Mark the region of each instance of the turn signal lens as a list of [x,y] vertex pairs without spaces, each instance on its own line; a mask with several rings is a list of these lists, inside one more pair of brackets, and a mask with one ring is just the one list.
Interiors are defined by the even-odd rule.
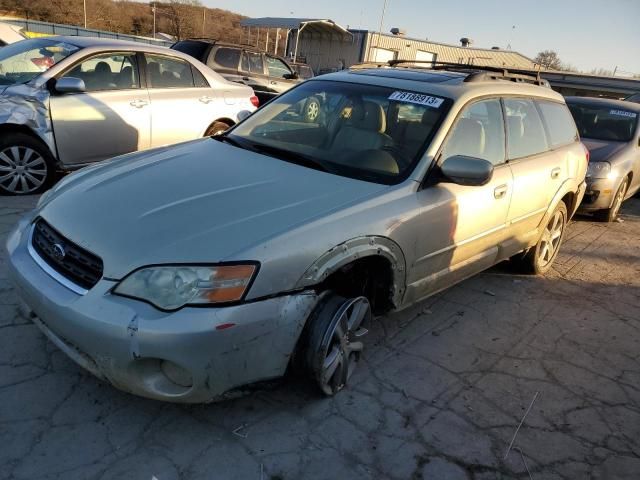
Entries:
[[259,108],[260,102],[257,96],[256,97],[255,95],[250,97],[250,102],[253,103],[251,104],[257,108],[258,106]]

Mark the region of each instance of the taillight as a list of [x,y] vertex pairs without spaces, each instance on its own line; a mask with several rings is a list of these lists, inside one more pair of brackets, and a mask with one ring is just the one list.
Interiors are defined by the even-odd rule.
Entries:
[[586,157],[587,162],[589,162],[590,158],[590,152],[588,148],[583,144],[582,145],[585,151]]
[[253,106],[258,107],[260,103],[258,97],[254,95],[250,97],[250,102],[251,102]]

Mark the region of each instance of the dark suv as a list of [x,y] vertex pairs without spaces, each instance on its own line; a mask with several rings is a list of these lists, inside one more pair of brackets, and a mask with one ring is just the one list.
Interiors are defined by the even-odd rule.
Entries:
[[301,81],[298,76],[283,58],[260,51],[254,47],[220,42],[208,39],[190,39],[176,42],[171,48],[195,57],[223,76],[228,80],[244,84],[252,87],[262,104],[290,88]]

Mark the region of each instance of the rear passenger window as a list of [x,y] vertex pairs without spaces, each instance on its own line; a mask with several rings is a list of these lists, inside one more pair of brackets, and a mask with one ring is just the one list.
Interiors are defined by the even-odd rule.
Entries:
[[537,154],[547,151],[549,147],[542,122],[533,101],[529,99],[512,99],[504,99],[506,117],[507,131],[508,159],[515,159]]
[[242,59],[241,66],[242,70],[258,74],[264,74],[264,62],[263,64],[262,54],[258,53],[250,52],[244,52],[242,55]]
[[239,64],[241,51],[240,49],[230,48],[218,48],[215,53],[213,61],[218,65],[225,68],[237,69]]
[[190,64],[182,59],[166,57],[157,55],[145,54],[149,84],[150,88],[183,88],[194,87],[194,80]]
[[192,71],[194,78],[194,83],[196,88],[207,88],[210,86],[208,82],[203,75],[197,68],[192,65]]
[[577,133],[575,123],[568,109],[564,104],[544,101],[536,101],[541,113],[546,126],[550,144],[552,148],[568,144],[576,141]]
[[501,105],[499,100],[493,99],[477,102],[465,108],[457,120],[452,132],[447,141],[443,151],[443,159],[453,156],[461,155],[484,159],[495,165],[499,165],[505,161],[505,146],[504,125]]

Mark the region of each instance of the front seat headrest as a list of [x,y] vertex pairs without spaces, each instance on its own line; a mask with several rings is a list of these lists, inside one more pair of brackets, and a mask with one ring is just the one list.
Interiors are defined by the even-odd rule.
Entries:
[[384,133],[386,129],[386,118],[384,110],[380,105],[374,102],[362,102],[354,105],[351,117],[351,125],[357,128]]

